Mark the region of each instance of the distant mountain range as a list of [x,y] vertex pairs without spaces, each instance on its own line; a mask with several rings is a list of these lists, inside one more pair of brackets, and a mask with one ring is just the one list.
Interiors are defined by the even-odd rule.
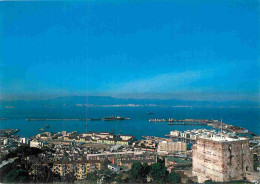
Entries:
[[259,102],[247,101],[225,101],[221,102],[213,101],[193,101],[189,100],[167,99],[164,100],[160,99],[127,99],[115,98],[107,96],[68,96],[64,97],[60,97],[52,99],[44,100],[31,100],[25,101],[27,100],[4,101],[5,100],[0,101],[0,108],[11,108],[36,107],[53,106],[57,107],[66,105],[67,106],[73,106],[77,104],[110,105],[114,105],[121,104],[123,105],[130,104],[149,105],[147,104],[159,105],[182,106],[187,106],[218,107],[260,107]]

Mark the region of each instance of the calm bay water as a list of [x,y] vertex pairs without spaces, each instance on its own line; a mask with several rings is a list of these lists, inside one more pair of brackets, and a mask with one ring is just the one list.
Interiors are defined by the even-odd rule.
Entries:
[[[88,131],[111,131],[113,128],[117,134],[120,130],[124,134],[135,135],[138,139],[142,136],[163,136],[173,130],[180,130],[182,131],[190,129],[199,129],[201,128],[212,129],[211,127],[194,125],[179,125],[171,126],[166,122],[158,122],[156,123],[147,121],[150,118],[165,118],[183,119],[187,118],[200,119],[223,119],[223,122],[246,128],[259,135],[260,133],[260,114],[259,109],[255,108],[201,108],[197,107],[193,108],[169,107],[87,107],[66,107],[58,109],[54,108],[16,109],[17,108],[9,109],[4,109],[0,111],[0,117],[6,117],[7,121],[0,121],[0,129],[15,128],[20,129],[19,135],[22,135],[28,137],[39,133],[39,128],[45,128],[45,124],[48,123],[51,128],[45,129],[48,131],[56,132],[64,130],[69,131],[77,131],[80,133]],[[35,121],[27,122],[25,118],[101,118],[112,115],[132,118],[130,120],[118,121],[88,121],[86,127],[86,122],[82,121]],[[156,114],[147,115],[147,112],[153,112]]]

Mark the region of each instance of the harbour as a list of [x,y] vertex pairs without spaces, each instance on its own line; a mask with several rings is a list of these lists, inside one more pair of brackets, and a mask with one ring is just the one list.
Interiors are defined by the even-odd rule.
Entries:
[[[7,120],[1,122],[1,128],[10,129],[19,128],[21,133],[22,134],[28,137],[37,133],[38,133],[40,128],[46,129],[46,122],[49,126],[48,131],[60,131],[64,130],[69,131],[76,130],[80,132],[90,131],[88,130],[97,131],[109,131],[113,129],[116,132],[122,131],[125,134],[135,135],[138,139],[142,136],[163,136],[170,131],[175,130],[184,131],[190,129],[199,129],[203,128],[210,129],[220,129],[221,125],[221,122],[211,123],[207,123],[207,127],[203,124],[199,125],[188,124],[184,125],[168,125],[168,123],[178,123],[176,122],[149,122],[149,116],[147,116],[147,111],[156,113],[152,116],[156,116],[159,119],[167,119],[164,117],[174,117],[174,119],[206,119],[210,120],[214,119],[220,121],[223,117],[223,129],[227,128],[231,131],[245,132],[247,130],[260,135],[260,129],[258,121],[259,117],[258,109],[227,108],[220,111],[218,108],[193,108],[192,110],[185,108],[178,108],[174,107],[170,108],[154,107],[145,108],[139,107],[112,107],[106,108],[96,107],[87,108],[87,117],[92,117],[94,119],[86,118],[86,108],[47,109],[43,109],[40,111],[34,112],[9,109],[5,109],[2,113]],[[116,114],[121,117],[130,117],[131,119],[123,122],[114,120],[108,121],[103,121],[101,117],[108,117],[113,114]],[[27,119],[43,120],[41,121],[25,121]],[[226,123],[231,126],[226,127]],[[30,122],[36,122],[34,123],[28,123]],[[244,129],[238,127],[243,127]]]

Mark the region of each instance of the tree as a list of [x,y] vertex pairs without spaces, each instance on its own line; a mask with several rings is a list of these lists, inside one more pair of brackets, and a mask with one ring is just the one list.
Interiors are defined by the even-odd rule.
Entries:
[[110,165],[110,161],[107,159],[106,159],[102,162],[101,167],[101,169],[105,170],[106,168],[107,170],[109,163]]
[[146,183],[147,177],[149,175],[151,168],[151,166],[146,163],[144,163],[143,166],[142,176],[141,176],[143,181],[145,181]]
[[93,172],[87,174],[87,180],[91,182],[92,183],[96,183],[99,178],[98,177],[98,172],[97,171],[93,171]]
[[149,174],[151,167],[152,166],[150,166],[146,163],[144,163],[143,166],[143,175],[146,176]]
[[104,170],[100,170],[98,173],[100,181],[100,182],[111,183],[111,182],[115,181],[115,179],[117,175],[117,174],[110,170],[106,169]]
[[9,172],[8,173],[8,174],[4,176],[3,181],[5,183],[24,183],[28,182],[28,176],[27,172],[22,169],[16,169],[18,170],[13,170]]
[[173,171],[168,175],[168,179],[167,180],[171,183],[181,183],[181,178],[179,174]]
[[143,175],[143,165],[139,162],[134,162],[132,165],[130,172],[130,179],[134,181],[139,181],[140,179]]
[[74,172],[69,172],[71,173],[66,174],[64,178],[62,179],[67,183],[74,183],[76,181],[76,177]]
[[149,173],[152,177],[155,182],[158,183],[165,183],[167,180],[168,173],[167,169],[164,164],[163,162],[159,162],[151,165],[150,173]]
[[118,183],[124,183],[129,182],[129,174],[125,172],[121,172],[121,173],[117,175],[115,181]]
[[149,175],[151,168],[147,163],[142,164],[139,162],[135,162],[134,164],[133,162],[131,169],[129,173],[131,175],[129,176],[130,180],[138,182],[146,182],[147,176]]

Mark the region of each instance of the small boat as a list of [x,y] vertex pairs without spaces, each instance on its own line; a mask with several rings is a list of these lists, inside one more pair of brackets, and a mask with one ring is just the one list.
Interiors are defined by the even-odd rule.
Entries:
[[40,127],[39,131],[44,132],[45,132],[45,129],[41,128]]
[[156,114],[153,112],[147,112],[147,115]]

